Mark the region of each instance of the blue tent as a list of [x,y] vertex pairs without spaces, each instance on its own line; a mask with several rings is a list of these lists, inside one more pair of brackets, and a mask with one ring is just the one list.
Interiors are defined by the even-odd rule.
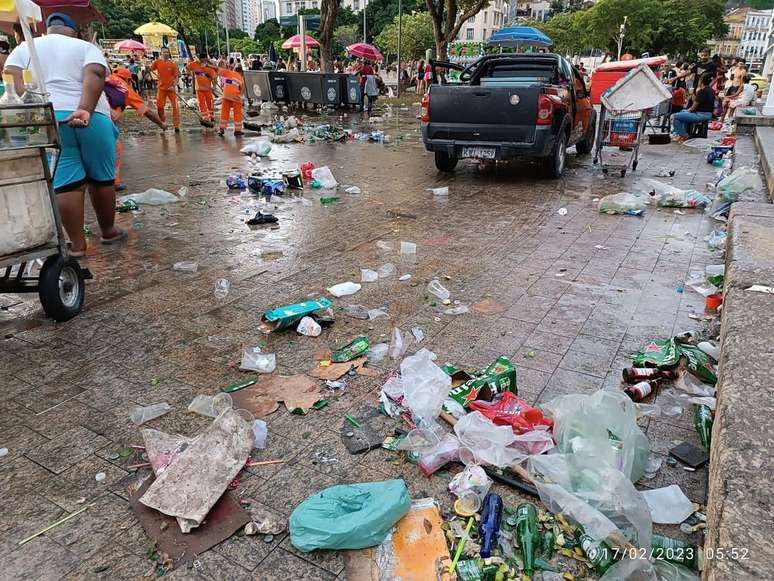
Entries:
[[514,26],[501,29],[492,34],[488,42],[489,45],[508,47],[535,46],[541,46],[548,47],[554,42],[542,32],[532,27],[524,26]]

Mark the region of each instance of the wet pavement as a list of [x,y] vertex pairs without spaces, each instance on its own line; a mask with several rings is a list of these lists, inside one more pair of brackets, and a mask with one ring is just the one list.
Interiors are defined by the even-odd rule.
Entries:
[[[365,334],[374,342],[388,341],[391,329],[421,327],[427,338],[420,344],[460,367],[479,369],[503,354],[516,363],[519,395],[532,403],[618,385],[621,369],[643,342],[699,326],[689,315],[703,312],[703,296],[681,288],[689,269],[720,262],[702,242],[713,222],[697,211],[648,210],[644,217],[599,215],[594,198],[630,188],[639,175],[651,177],[664,165],[678,169],[674,185],[702,190],[714,173],[699,151],[677,146],[643,147],[638,173],[624,179],[603,177],[587,159],[569,155],[567,175],[559,181],[543,180],[529,163],[492,167],[465,162],[452,177],[438,174],[420,142],[412,112],[400,119],[389,116],[381,126],[394,143],[278,144],[261,167],[288,168],[309,160],[329,166],[342,186],[357,185],[363,193],[351,196],[339,190],[340,203],[323,207],[316,191],[261,205],[253,197],[225,191],[225,175],[249,170],[239,149],[245,142],[191,128],[179,135],[151,133],[124,136],[124,180],[130,192],[155,187],[175,192],[187,185],[189,193],[183,202],[118,217],[131,234],[123,247],[103,248],[92,238],[87,264],[93,273],[83,314],[63,325],[46,320],[32,297],[0,296],[0,369],[4,386],[0,399],[0,445],[10,452],[0,459],[0,569],[11,578],[61,579],[137,578],[154,568],[147,555],[152,546],[128,506],[126,487],[137,475],[127,467],[142,459],[113,459],[121,446],[141,443],[140,431],[127,418],[131,405],[168,401],[176,410],[148,424],[166,432],[194,435],[210,422],[185,410],[195,394],[212,394],[247,375],[237,369],[242,347],[268,341],[266,350],[277,354],[278,374],[304,373],[315,367],[315,352]],[[241,477],[237,492],[286,515],[306,496],[335,483],[405,478],[413,496],[434,496],[449,511],[448,479],[460,466],[428,478],[393,453],[380,449],[352,457],[338,434],[345,414],[364,419],[390,436],[397,422],[377,413],[381,377],[348,377],[345,390],[323,393],[332,403],[303,417],[281,409],[268,417],[268,447],[251,455],[255,459],[283,458],[285,463],[251,468]],[[342,557],[336,553],[300,554],[283,534],[270,541],[238,534],[199,557],[196,567],[176,570],[170,578],[250,579],[344,579]],[[263,312],[270,308],[323,295],[330,285],[360,278],[360,268],[375,269],[391,261],[398,273],[333,302],[385,309],[390,316],[364,322],[339,314],[336,323],[318,338],[301,337],[291,330],[266,336],[257,329]],[[662,456],[681,440],[700,445],[687,413],[675,418],[641,418],[654,452]],[[426,284],[438,276],[454,298],[469,307],[488,298],[502,313],[447,315],[425,295]],[[707,468],[692,472],[664,465],[646,488],[678,483],[694,502],[705,501]],[[20,548],[17,542],[85,504],[96,503],[91,509]],[[279,227],[250,228],[244,223],[259,207],[279,217]],[[231,281],[231,291],[221,303],[212,294],[218,277]],[[188,259],[199,263],[195,274],[172,271],[172,264]],[[494,485],[508,505],[522,498],[510,488]],[[417,243],[416,256],[398,254],[401,240]],[[449,186],[449,198],[436,197],[425,188]],[[396,251],[380,251],[376,241],[389,242]],[[395,363],[379,363],[386,376]]]

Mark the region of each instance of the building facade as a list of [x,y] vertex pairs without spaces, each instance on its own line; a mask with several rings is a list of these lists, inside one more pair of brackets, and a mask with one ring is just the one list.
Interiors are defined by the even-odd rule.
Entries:
[[528,19],[540,21],[546,21],[550,16],[550,2],[546,0],[536,1],[515,0],[510,4],[509,22],[515,22],[521,19]]
[[457,41],[466,42],[480,43],[487,42],[492,33],[506,26],[508,19],[508,4],[503,0],[492,0],[487,8],[482,10],[463,24],[458,34]]
[[259,0],[240,0],[241,8],[241,24],[240,29],[252,36],[255,32],[256,27],[261,23],[261,4]]
[[737,54],[744,30],[747,14],[751,9],[747,7],[743,7],[732,10],[724,16],[724,21],[728,27],[728,33],[724,38],[711,41],[708,44],[712,52],[726,58],[737,56]]
[[220,8],[219,15],[221,25],[231,30],[241,29],[242,21],[241,12],[242,14],[241,0],[223,0]]
[[748,63],[752,71],[760,70],[765,56],[766,49],[769,43],[769,36],[772,17],[774,10],[749,10],[746,15],[741,37],[737,50],[736,55],[744,58]]

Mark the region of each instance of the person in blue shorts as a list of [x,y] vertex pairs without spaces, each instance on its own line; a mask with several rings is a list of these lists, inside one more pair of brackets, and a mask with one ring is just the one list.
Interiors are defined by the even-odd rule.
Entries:
[[[77,26],[68,15],[53,12],[46,20],[47,34],[35,40],[44,79],[59,125],[61,148],[53,178],[60,215],[71,245],[71,256],[78,257],[85,256],[84,217],[85,193],[87,187],[96,214],[104,245],[119,242],[126,237],[126,232],[115,226],[115,212],[116,198],[114,182],[116,141],[118,130],[111,120],[109,106],[103,91],[108,70],[107,63],[99,48],[76,37]],[[13,75],[16,87],[23,90],[22,71],[31,67],[29,50],[25,41],[12,51],[5,64],[5,71]]]

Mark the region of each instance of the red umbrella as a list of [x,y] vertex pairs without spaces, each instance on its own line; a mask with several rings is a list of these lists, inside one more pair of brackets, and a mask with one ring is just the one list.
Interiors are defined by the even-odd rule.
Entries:
[[127,39],[116,43],[114,46],[115,49],[124,52],[130,52],[134,51],[141,52],[145,52],[150,50],[147,46],[135,40],[131,39]]
[[[301,35],[294,35],[281,44],[283,49],[301,48]],[[305,40],[306,48],[316,48],[320,46],[319,42],[310,36],[306,35]]]
[[380,51],[373,45],[365,43],[356,43],[346,48],[347,52],[353,56],[375,61],[383,61],[384,58]]

